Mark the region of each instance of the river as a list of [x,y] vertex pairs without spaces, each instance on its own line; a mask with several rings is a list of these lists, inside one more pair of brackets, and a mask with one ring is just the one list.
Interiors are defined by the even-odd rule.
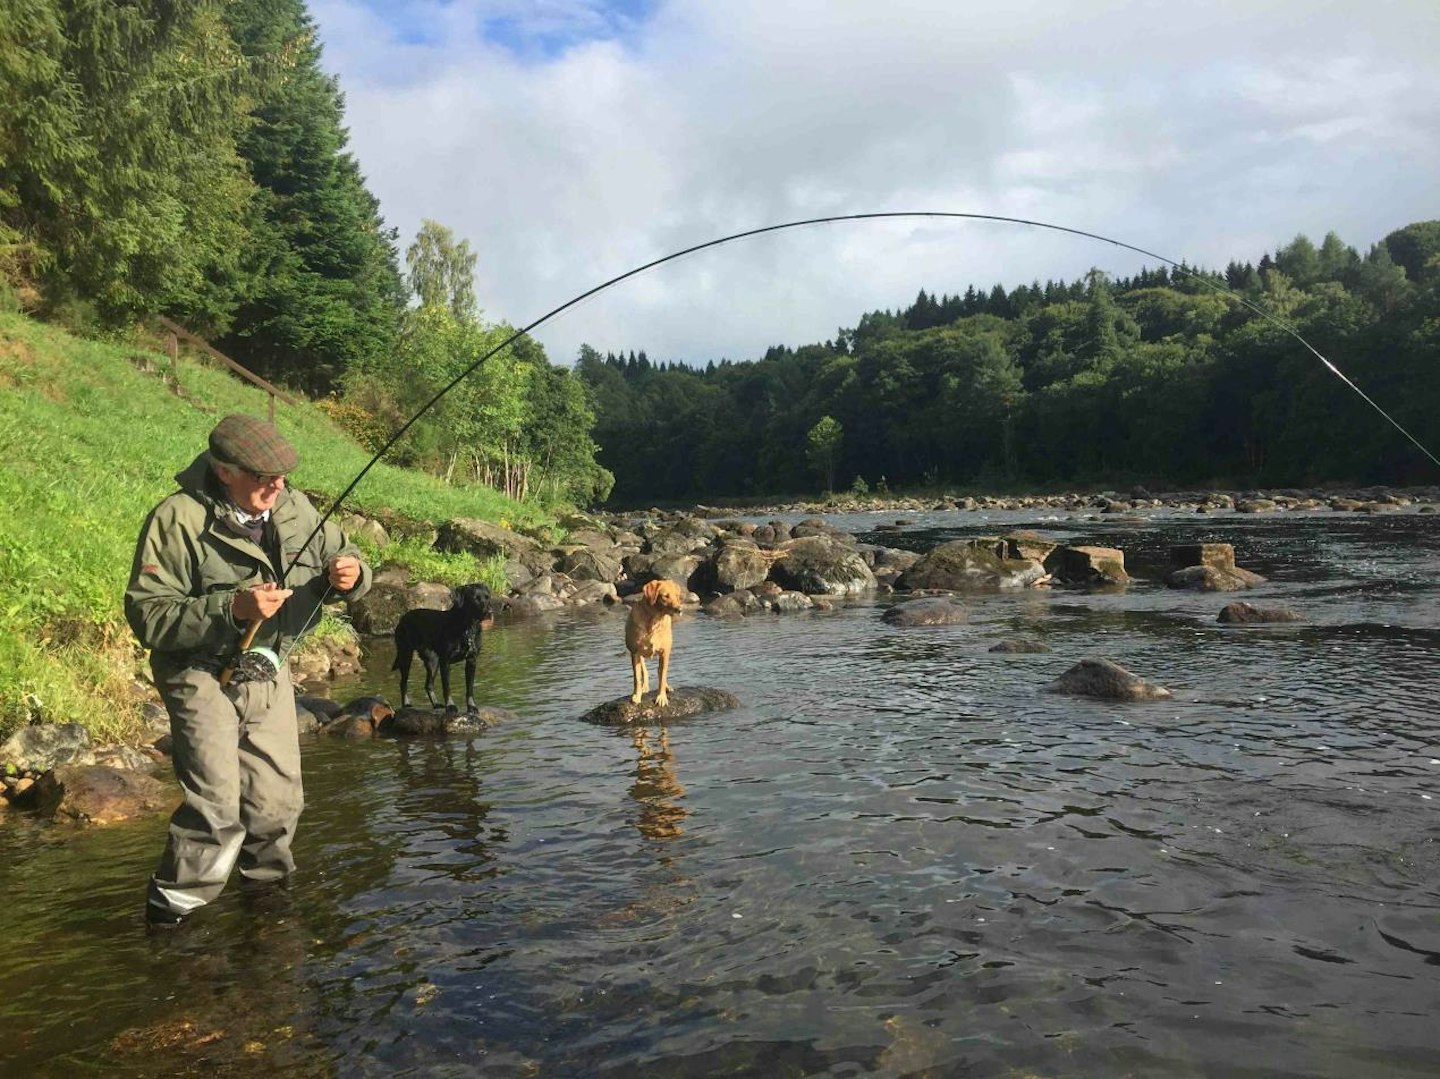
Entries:
[[[630,688],[620,611],[595,610],[499,627],[485,634],[478,696],[520,717],[477,736],[439,741],[306,742],[307,810],[295,848],[301,869],[290,892],[249,897],[233,889],[183,930],[152,940],[140,926],[144,883],[163,844],[164,819],[88,831],[9,825],[0,830],[0,1065],[7,1074],[585,1075],[1434,1076],[1440,1066],[1440,719],[1439,515],[1148,513],[1143,521],[956,512],[914,515],[900,532],[871,533],[883,515],[832,518],[868,540],[913,547],[1025,526],[1059,540],[1121,546],[1136,582],[1122,591],[1041,590],[971,597],[969,625],[898,629],[879,620],[885,597],[816,612],[725,621],[689,614],[677,624],[672,683],[730,689],[742,708],[634,733],[589,725],[579,716]],[[1231,541],[1240,564],[1270,579],[1243,596],[1172,592],[1160,582],[1172,542]],[[1043,693],[1046,683],[1086,656],[1104,656],[1174,691],[1174,700],[1139,704],[1093,702]],[[1296,609],[1303,623],[1251,628],[1218,626],[1216,612],[1233,598]],[[365,672],[331,695],[395,694],[386,642],[373,643]],[[1045,654],[991,654],[993,643],[1018,636],[1049,646]]]

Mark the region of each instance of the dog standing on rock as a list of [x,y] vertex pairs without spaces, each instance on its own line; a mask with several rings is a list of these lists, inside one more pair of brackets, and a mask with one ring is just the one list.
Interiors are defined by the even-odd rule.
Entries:
[[413,657],[418,653],[426,669],[425,693],[432,708],[439,707],[432,688],[438,668],[446,711],[458,711],[450,690],[450,665],[463,658],[465,664],[465,691],[467,712],[478,711],[474,695],[474,682],[483,626],[490,624],[493,619],[490,588],[482,583],[471,583],[453,590],[451,607],[444,611],[416,609],[405,612],[398,621],[394,633],[396,656],[393,668],[400,672],[401,708],[409,707],[408,681]]
[[649,687],[646,659],[652,656],[657,658],[657,680],[655,702],[660,708],[668,705],[668,670],[672,647],[672,620],[683,608],[683,594],[675,582],[659,578],[644,585],[640,599],[631,608],[626,623],[625,638],[631,661],[634,688],[629,700],[638,704]]

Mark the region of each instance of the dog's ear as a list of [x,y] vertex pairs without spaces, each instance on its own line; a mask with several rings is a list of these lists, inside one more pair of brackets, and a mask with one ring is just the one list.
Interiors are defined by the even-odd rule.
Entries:
[[654,605],[660,597],[663,586],[663,579],[655,579],[646,583],[642,589],[642,594],[646,602]]

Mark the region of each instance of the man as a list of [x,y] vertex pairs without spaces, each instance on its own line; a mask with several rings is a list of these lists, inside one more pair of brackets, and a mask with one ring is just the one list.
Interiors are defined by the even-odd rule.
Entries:
[[[171,819],[168,844],[147,892],[146,921],[152,927],[174,926],[220,894],[235,866],[247,883],[284,882],[294,868],[291,844],[304,803],[294,693],[283,659],[319,618],[321,605],[332,591],[356,599],[370,587],[370,571],[333,522],[301,549],[321,518],[304,495],[287,487],[285,477],[299,461],[295,450],[273,426],[248,415],[229,415],[210,433],[208,450],[175,478],[181,489],[155,507],[142,529],[124,602],[127,620],[150,656],[155,683],[170,716],[174,767],[185,797]],[[231,674],[247,626],[260,622],[252,647],[268,648],[281,659],[277,673]]]

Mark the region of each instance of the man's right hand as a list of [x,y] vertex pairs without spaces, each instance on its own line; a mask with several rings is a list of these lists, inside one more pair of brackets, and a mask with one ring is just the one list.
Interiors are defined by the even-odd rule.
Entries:
[[293,593],[292,589],[282,589],[274,582],[266,582],[257,586],[237,591],[232,602],[232,618],[239,624],[268,619],[276,613]]

